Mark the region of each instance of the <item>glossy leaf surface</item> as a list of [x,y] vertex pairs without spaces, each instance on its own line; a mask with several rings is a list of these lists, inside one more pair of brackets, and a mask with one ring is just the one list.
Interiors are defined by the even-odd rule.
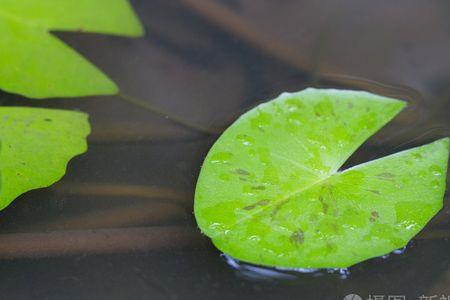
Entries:
[[95,66],[53,35],[48,31],[71,31],[132,36],[140,36],[144,32],[130,5],[127,0],[0,0],[0,89],[12,93],[20,94],[31,98],[72,97],[91,95],[116,94],[118,90],[117,86]]
[[49,109],[10,107],[0,107],[0,209],[4,208],[20,195],[27,191],[48,186],[59,180],[65,174],[68,161],[75,156],[85,152],[87,148],[86,138],[90,131],[87,115],[83,113]]
[[404,151],[341,171],[341,166],[361,144],[395,116],[405,106],[404,102],[364,92],[308,89],[297,93],[285,93],[276,99],[258,106],[246,113],[227,129],[214,145],[205,159],[197,185],[195,199],[195,215],[201,231],[211,238],[216,247],[235,258],[260,265],[303,268],[330,268],[347,267],[366,259],[386,254],[407,244],[441,208],[445,185],[449,140],[442,139],[427,145]]

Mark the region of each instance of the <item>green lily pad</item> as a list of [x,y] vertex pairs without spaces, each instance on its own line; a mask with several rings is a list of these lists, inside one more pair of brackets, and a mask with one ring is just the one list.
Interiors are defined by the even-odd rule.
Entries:
[[87,148],[86,138],[90,131],[87,115],[83,113],[60,110],[32,108],[10,107],[0,107],[0,209],[4,208],[20,195],[29,190],[50,186],[64,175],[68,161],[75,156],[85,152]]
[[202,232],[211,238],[217,248],[237,259],[259,265],[295,268],[344,268],[373,257],[381,256],[406,245],[442,207],[450,139],[445,138],[423,146],[404,151],[341,171],[339,169],[354,151],[405,107],[405,102],[364,92],[308,89],[297,93],[285,93],[273,101],[262,104],[246,113],[224,132],[209,152],[202,167],[195,194],[195,217]]
[[49,31],[71,31],[108,34],[127,36],[139,36],[143,34],[143,28],[127,0],[0,0],[0,88],[7,92],[19,94],[32,98],[69,97],[76,97],[80,96],[114,94],[118,92],[117,86],[104,74],[97,68],[68,46],[52,35]]

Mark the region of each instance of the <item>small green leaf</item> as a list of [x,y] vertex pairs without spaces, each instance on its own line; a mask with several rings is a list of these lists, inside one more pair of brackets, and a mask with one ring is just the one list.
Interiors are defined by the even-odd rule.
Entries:
[[87,115],[83,113],[49,109],[10,107],[0,107],[0,209],[4,208],[20,195],[29,190],[50,186],[64,175],[68,161],[73,157],[85,152],[87,148],[86,138],[90,131]]
[[389,121],[405,106],[404,102],[364,92],[308,89],[294,94],[284,93],[278,98],[255,108],[240,117],[216,142],[205,159],[197,185],[195,199],[195,216],[202,231],[211,238],[216,247],[235,258],[260,265],[305,268],[332,268],[347,267],[364,260],[385,254],[406,245],[442,207],[450,139],[442,139],[427,145],[401,152],[342,171],[338,170],[352,153],[367,139]]
[[143,34],[143,29],[127,0],[0,0],[0,88],[8,92],[20,94],[31,98],[74,97],[92,95],[115,94],[118,90],[117,86],[97,68],[76,52],[52,35],[48,31],[78,31],[129,36],[139,36]]

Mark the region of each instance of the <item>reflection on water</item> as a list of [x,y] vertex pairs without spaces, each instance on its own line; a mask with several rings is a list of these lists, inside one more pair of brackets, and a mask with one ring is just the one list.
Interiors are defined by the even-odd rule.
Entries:
[[[33,101],[4,93],[0,94],[1,105],[41,106],[81,110],[89,113],[93,129],[88,153],[73,160],[64,179],[51,188],[29,192],[0,213],[0,287],[2,298],[13,299],[184,299],[275,298],[338,299],[351,292],[363,295],[397,293],[416,299],[421,295],[446,293],[450,284],[450,211],[447,192],[443,209],[405,250],[398,250],[385,259],[379,258],[360,263],[346,270],[288,270],[264,268],[239,262],[219,253],[199,231],[192,214],[193,194],[198,173],[204,157],[219,134],[210,131],[223,130],[240,114],[266,99],[270,99],[284,91],[297,91],[309,86],[363,89],[408,100],[410,107],[354,154],[346,165],[353,165],[449,135],[450,67],[448,57],[450,50],[450,11],[447,3],[424,4],[420,1],[401,1],[395,6],[367,1],[341,1],[339,11],[325,1],[249,1],[197,0],[163,1],[137,1],[132,1],[147,30],[147,36],[136,40],[94,35],[56,33],[65,41],[96,64],[118,83],[124,94],[138,100],[138,104],[116,97],[102,97]],[[318,55],[314,52],[323,45],[327,48]],[[324,35],[320,32],[325,28],[333,29]]]
[[332,274],[336,273],[340,275],[340,278],[345,279],[350,275],[350,271],[346,268],[332,269],[324,269],[326,270],[319,269],[297,268],[292,269],[275,267],[275,268],[262,267],[241,262],[225,254],[223,254],[224,259],[228,265],[237,271],[237,275],[248,279],[257,280],[276,280],[280,279],[287,280],[293,280],[297,279],[302,275],[307,274],[314,277],[320,276],[326,273]]
[[[302,268],[285,268],[277,267],[271,268],[259,266],[239,261],[226,254],[221,254],[227,264],[236,271],[237,276],[247,279],[259,281],[276,280],[298,280],[305,276],[319,277],[328,274],[336,275],[341,279],[348,279],[351,275],[351,268],[332,268],[324,269]],[[392,254],[397,255],[403,254],[409,246],[405,246],[404,248],[398,249],[393,251],[389,254],[380,257],[383,259],[388,259]]]

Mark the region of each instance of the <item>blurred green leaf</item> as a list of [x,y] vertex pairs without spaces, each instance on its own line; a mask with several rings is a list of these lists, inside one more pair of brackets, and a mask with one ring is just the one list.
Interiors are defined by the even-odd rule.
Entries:
[[260,265],[303,268],[334,268],[347,267],[364,260],[386,254],[407,244],[442,207],[449,147],[449,138],[442,139],[427,145],[401,152],[341,171],[339,169],[361,144],[388,122],[405,106],[404,102],[364,92],[308,89],[297,93],[285,93],[276,99],[258,106],[240,117],[216,142],[205,159],[197,185],[195,199],[195,215],[202,232],[209,236],[217,248],[238,259]]
[[49,31],[71,31],[110,34],[134,37],[143,35],[143,28],[127,0],[0,0],[0,88],[8,92],[19,94],[32,98],[71,97],[94,95],[114,94],[118,92],[117,86],[103,73],[79,54],[52,35]]
[[59,180],[65,173],[68,161],[75,156],[85,152],[87,148],[86,138],[90,131],[87,115],[83,113],[49,109],[11,107],[0,107],[0,183],[0,209],[5,208],[17,197],[27,191],[48,186]]

